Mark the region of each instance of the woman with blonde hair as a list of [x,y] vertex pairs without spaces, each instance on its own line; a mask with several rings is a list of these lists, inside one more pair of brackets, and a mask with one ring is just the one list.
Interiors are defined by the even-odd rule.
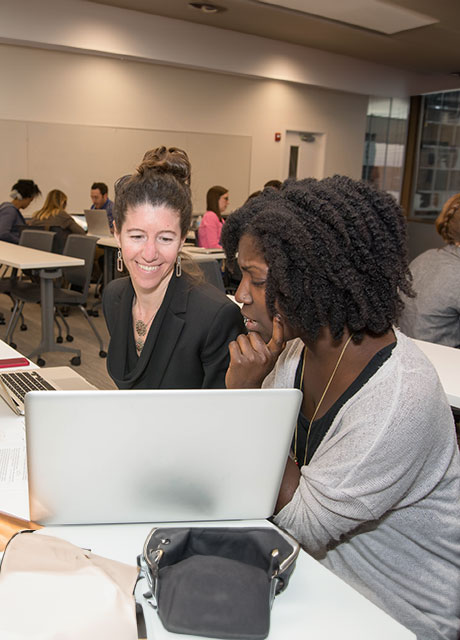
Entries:
[[410,264],[410,269],[413,279],[413,288],[416,294],[416,298],[404,298],[405,307],[400,320],[400,329],[410,337],[459,348],[460,345],[460,192],[446,201],[435,223],[437,231],[446,244],[441,249],[431,249],[416,257]]
[[84,234],[85,232],[81,226],[75,222],[71,216],[65,211],[67,204],[67,195],[63,192],[57,189],[53,189],[48,193],[43,206],[39,210],[35,212],[28,224],[35,227],[42,227],[46,230],[54,231],[58,228],[66,230],[68,234],[72,233],[79,234]]

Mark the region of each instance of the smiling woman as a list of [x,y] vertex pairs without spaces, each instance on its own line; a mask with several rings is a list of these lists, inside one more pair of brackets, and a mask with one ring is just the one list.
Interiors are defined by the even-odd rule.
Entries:
[[146,153],[136,173],[119,180],[115,187],[114,232],[119,248],[119,263],[124,262],[130,277],[113,280],[105,289],[103,301],[104,314],[111,337],[107,360],[108,372],[119,388],[222,388],[229,360],[228,345],[243,329],[243,321],[238,307],[216,288],[202,280],[193,266],[182,257],[181,252],[191,220],[190,164],[186,153],[180,149],[160,147]]

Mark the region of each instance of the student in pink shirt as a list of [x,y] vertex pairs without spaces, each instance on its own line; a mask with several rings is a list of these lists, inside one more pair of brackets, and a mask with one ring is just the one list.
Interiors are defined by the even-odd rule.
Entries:
[[221,232],[224,221],[222,215],[226,209],[229,202],[228,189],[221,186],[214,186],[207,191],[207,210],[203,217],[200,225],[198,229],[198,246],[208,248],[221,248],[220,239]]

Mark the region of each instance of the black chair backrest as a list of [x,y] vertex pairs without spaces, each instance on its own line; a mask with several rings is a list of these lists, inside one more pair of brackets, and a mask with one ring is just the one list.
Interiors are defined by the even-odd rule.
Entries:
[[39,230],[43,232],[54,232],[54,237],[52,247],[49,251],[56,253],[62,254],[65,244],[66,240],[70,233],[70,230],[64,228],[56,225],[48,227],[46,224],[40,225],[36,224],[34,225],[28,225],[22,228],[25,230]]
[[66,280],[69,284],[74,286],[81,290],[83,296],[86,298],[90,283],[93,266],[95,250],[96,249],[97,237],[91,236],[87,236],[76,234],[70,234],[67,238],[64,248],[63,255],[81,258],[85,260],[85,265],[76,267],[66,267],[63,271]]
[[221,270],[219,264],[217,260],[207,261],[201,261],[197,258],[196,262],[198,266],[201,270],[203,272],[204,278],[207,282],[215,286],[225,293],[225,289]]
[[55,232],[35,229],[25,229],[22,230],[19,241],[19,245],[41,250],[51,252],[55,235]]
[[57,226],[51,226],[49,230],[55,232],[55,235],[52,252],[62,254],[65,246],[66,241],[70,234],[70,230]]

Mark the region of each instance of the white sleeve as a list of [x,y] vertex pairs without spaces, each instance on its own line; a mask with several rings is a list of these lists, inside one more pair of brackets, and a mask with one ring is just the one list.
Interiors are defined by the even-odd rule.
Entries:
[[425,375],[384,365],[341,409],[308,466],[302,467],[300,483],[292,499],[276,516],[275,522],[293,534],[309,553],[319,558],[324,557],[329,545],[334,545],[357,528],[380,518],[391,509],[401,508],[421,498],[435,486],[448,466],[452,453],[445,445],[446,421],[452,420],[447,402],[442,402],[443,393],[439,382],[429,369]]

